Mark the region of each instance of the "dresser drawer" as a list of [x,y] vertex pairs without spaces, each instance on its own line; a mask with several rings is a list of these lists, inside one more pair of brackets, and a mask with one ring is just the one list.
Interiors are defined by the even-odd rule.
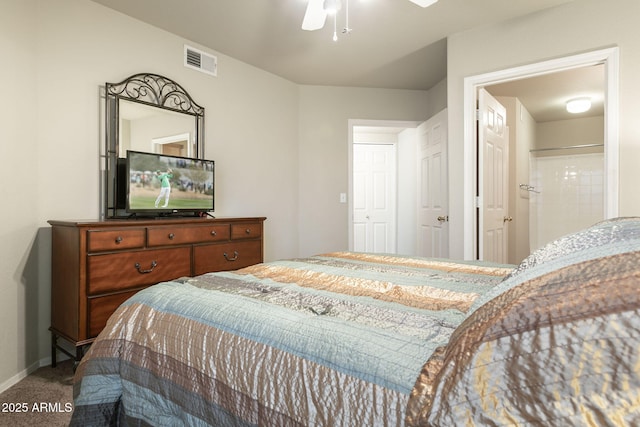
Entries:
[[92,298],[89,298],[88,303],[88,332],[89,338],[94,338],[101,332],[109,318],[117,308],[121,304],[136,293],[138,290],[132,291]]
[[89,295],[112,292],[135,287],[154,284],[160,282],[191,275],[191,247],[186,247],[136,251],[98,255],[90,255],[88,261],[88,287],[87,291]]
[[87,244],[89,252],[111,251],[116,250],[143,248],[145,244],[145,228],[127,228],[129,229],[87,230]]
[[235,270],[262,262],[262,241],[258,240],[256,241],[246,241],[214,245],[204,245],[194,247],[194,275],[198,275],[213,271]]
[[231,238],[232,240],[260,238],[262,235],[262,223],[246,223],[242,224],[231,224]]
[[229,224],[218,224],[214,225],[184,226],[174,226],[148,227],[148,246],[153,247],[160,246],[212,242],[229,240],[230,234]]
[[56,365],[56,353],[61,349],[68,351],[68,347],[56,343],[62,338],[76,347],[76,363],[80,360],[83,350],[102,330],[117,307],[137,292],[157,283],[213,271],[232,270],[263,262],[263,217],[233,217],[229,218],[171,218],[95,221],[72,221],[50,220],[52,231],[51,303],[52,365]]

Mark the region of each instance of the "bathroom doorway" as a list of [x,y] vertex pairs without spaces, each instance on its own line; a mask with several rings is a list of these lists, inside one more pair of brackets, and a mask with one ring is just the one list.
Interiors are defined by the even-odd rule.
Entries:
[[[465,228],[464,255],[466,259],[482,259],[479,246],[482,241],[482,225],[478,220],[478,205],[482,198],[482,194],[478,194],[477,185],[483,171],[477,166],[476,129],[476,110],[477,92],[481,88],[532,78],[552,75],[556,73],[601,65],[604,70],[603,96],[602,103],[604,112],[603,116],[602,147],[604,160],[602,178],[603,197],[602,206],[603,218],[618,216],[618,178],[617,174],[618,152],[617,108],[618,90],[617,80],[618,72],[618,48],[611,48],[534,64],[471,77],[465,79],[464,103],[465,109],[465,163],[473,167],[466,168],[464,181],[465,201],[464,230]],[[521,183],[525,189],[531,183],[522,181],[521,177],[516,181],[510,181],[510,192],[528,191],[520,188]],[[520,119],[521,110],[515,109],[516,120]],[[512,261],[517,261],[525,255],[523,251]],[[515,231],[514,238],[518,238]]]

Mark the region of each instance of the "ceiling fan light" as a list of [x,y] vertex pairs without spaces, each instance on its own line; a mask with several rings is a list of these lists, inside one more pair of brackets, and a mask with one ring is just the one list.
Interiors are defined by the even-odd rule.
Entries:
[[566,104],[566,108],[569,113],[576,114],[588,111],[591,107],[591,99],[587,97],[579,97],[581,98],[576,98],[569,100]]
[[324,3],[324,0],[309,0],[304,18],[303,20],[302,27],[303,30],[312,31],[320,29],[324,26],[326,19],[327,14],[323,7]]
[[340,4],[339,0],[325,0],[324,3],[324,8],[325,12],[329,15],[335,15],[340,8]]
[[430,6],[438,1],[439,0],[409,0],[412,2],[424,8]]

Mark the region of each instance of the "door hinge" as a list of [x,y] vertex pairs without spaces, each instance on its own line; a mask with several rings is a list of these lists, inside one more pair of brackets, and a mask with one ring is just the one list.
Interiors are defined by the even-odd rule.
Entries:
[[481,208],[482,206],[482,197],[480,196],[476,196],[475,199],[475,208]]

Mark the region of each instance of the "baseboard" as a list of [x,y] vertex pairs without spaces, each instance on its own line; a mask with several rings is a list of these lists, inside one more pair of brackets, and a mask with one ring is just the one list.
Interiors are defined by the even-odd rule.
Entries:
[[42,367],[51,365],[52,360],[50,356],[42,359],[40,359],[39,363],[39,367]]
[[0,384],[0,393],[4,392],[36,370],[41,366],[39,361],[32,364],[24,370],[15,375],[7,380]]
[[[49,356],[31,364],[27,368],[0,384],[0,393],[4,392],[25,378],[39,368],[42,367],[51,365],[51,357]],[[58,358],[57,362],[60,362],[69,358],[65,355],[60,355],[63,356]]]

